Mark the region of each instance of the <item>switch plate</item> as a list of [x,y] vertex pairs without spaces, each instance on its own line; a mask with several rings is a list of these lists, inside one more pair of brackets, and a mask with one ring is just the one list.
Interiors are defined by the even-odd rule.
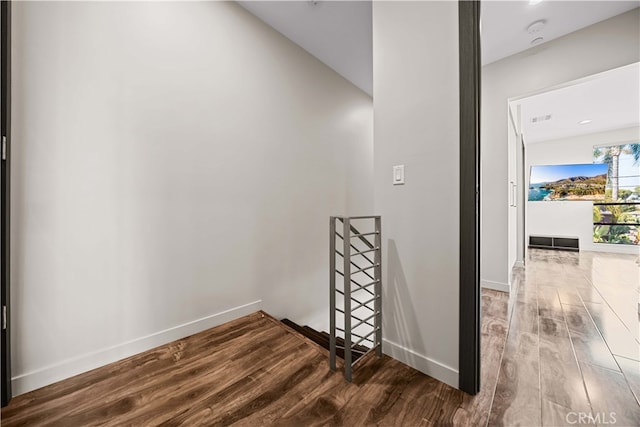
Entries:
[[395,165],[397,166],[393,166],[393,185],[404,185],[405,183],[404,165]]

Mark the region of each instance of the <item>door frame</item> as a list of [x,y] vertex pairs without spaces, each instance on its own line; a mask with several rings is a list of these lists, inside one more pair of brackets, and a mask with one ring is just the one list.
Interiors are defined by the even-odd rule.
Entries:
[[459,303],[459,389],[473,395],[480,391],[480,203],[480,92],[481,88],[480,23],[480,1],[466,1],[462,0],[458,2],[459,12],[459,57],[460,137],[460,230],[459,243],[460,253],[459,276],[460,298]]
[[10,155],[11,127],[11,1],[3,0],[0,3],[0,47],[1,55],[0,68],[1,80],[0,84],[1,100],[1,115],[0,120],[1,136],[5,141],[0,141],[1,160],[0,183],[0,208],[1,214],[0,227],[1,231],[0,244],[0,256],[1,306],[0,310],[1,348],[1,404],[4,408],[12,398],[11,379],[11,358],[9,321],[10,317],[10,228]]

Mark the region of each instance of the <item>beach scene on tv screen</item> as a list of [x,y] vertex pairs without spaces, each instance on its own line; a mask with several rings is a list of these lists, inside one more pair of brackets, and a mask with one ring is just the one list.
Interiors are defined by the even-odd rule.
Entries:
[[595,164],[548,165],[531,166],[528,201],[604,201],[607,179],[608,165],[601,163]]

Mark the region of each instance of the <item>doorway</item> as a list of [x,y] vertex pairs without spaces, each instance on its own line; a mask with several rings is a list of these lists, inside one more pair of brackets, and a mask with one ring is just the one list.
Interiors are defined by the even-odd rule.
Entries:
[[[513,268],[521,266],[527,255],[529,236],[562,236],[578,239],[580,250],[628,254],[638,254],[638,246],[596,241],[592,202],[585,201],[528,201],[529,173],[531,167],[542,165],[579,164],[597,163],[604,160],[594,158],[594,150],[599,147],[617,144],[626,145],[629,151],[634,142],[638,142],[639,110],[640,100],[638,96],[640,63],[635,63],[538,91],[532,94],[513,98],[508,101],[509,127],[509,178],[518,189],[510,201],[509,228],[510,256],[507,266],[510,275]],[[623,193],[633,199],[638,177],[633,172],[635,166],[629,164],[622,183]],[[514,251],[517,241],[517,258]]]

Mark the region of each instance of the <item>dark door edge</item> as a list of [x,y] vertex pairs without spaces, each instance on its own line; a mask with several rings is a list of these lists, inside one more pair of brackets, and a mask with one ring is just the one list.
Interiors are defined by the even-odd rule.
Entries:
[[479,283],[480,237],[480,107],[481,71],[479,22],[480,18],[480,1],[459,1],[459,62],[460,116],[460,255],[459,354],[459,389],[473,395],[480,391],[480,287]]

